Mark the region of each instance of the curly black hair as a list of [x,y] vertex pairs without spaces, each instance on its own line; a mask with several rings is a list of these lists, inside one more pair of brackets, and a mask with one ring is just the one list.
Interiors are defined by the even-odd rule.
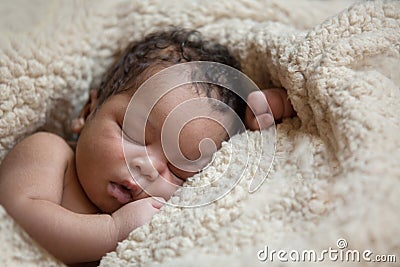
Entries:
[[[101,105],[110,96],[127,90],[136,89],[148,78],[150,73],[161,70],[170,66],[181,63],[193,61],[208,61],[221,63],[240,70],[240,64],[231,54],[225,46],[208,40],[204,40],[200,32],[193,30],[174,27],[169,30],[157,32],[148,35],[141,41],[134,43],[125,50],[120,58],[106,74],[100,85],[98,92],[99,101],[97,105]],[[211,91],[217,92],[218,100],[231,107],[243,120],[246,106],[245,101],[230,90],[219,86],[202,84],[201,86],[208,97],[211,97]]]

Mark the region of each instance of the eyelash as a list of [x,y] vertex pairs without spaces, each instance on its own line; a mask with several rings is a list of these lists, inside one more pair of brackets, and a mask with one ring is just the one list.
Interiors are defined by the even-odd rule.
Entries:
[[124,138],[124,135],[128,141],[138,145],[144,145],[142,144],[131,137],[121,128],[121,130]]
[[[139,145],[143,145],[136,141],[125,132],[121,126],[121,131],[124,136],[126,136],[126,137],[128,141]],[[175,177],[180,181],[184,181],[182,182],[186,181],[184,179],[180,177],[176,174],[174,172],[170,166],[172,164],[168,163],[168,168],[173,176]]]

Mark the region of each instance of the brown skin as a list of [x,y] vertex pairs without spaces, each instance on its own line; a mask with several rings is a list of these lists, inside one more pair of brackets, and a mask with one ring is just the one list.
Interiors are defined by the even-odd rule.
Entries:
[[[193,174],[182,171],[171,166],[160,148],[160,135],[162,123],[153,123],[154,127],[148,130],[149,134],[146,145],[149,157],[158,172],[164,179],[151,180],[147,181],[152,196],[159,197],[162,201],[156,200],[137,188],[128,170],[122,150],[122,135],[121,128],[126,108],[131,97],[128,93],[113,95],[94,113],[98,96],[91,92],[91,99],[83,111],[80,125],[75,125],[74,129],[80,133],[75,153],[62,138],[50,133],[36,133],[16,145],[5,158],[0,167],[0,202],[11,216],[40,244],[51,253],[66,263],[79,263],[99,260],[103,255],[115,249],[118,241],[125,239],[132,230],[151,220],[152,216],[157,213],[163,204],[177,189],[171,184],[180,185]],[[183,152],[187,158],[196,158],[198,151],[194,143],[205,138],[211,138],[217,144],[221,144],[226,133],[221,127],[205,119],[199,119],[187,124],[183,130],[180,140]],[[177,88],[175,93],[166,94],[155,108],[156,112],[150,115],[150,121],[162,122],[175,106],[188,99],[199,98],[197,93]],[[149,163],[144,160],[144,146],[139,144],[131,144],[124,149],[133,156],[134,162],[142,170],[148,170]],[[121,191],[132,194],[127,203],[123,202],[110,192],[110,184],[116,185],[119,191],[122,186],[130,188]],[[147,177],[147,173],[143,173],[143,177]]]
[[[247,101],[248,106],[246,110],[245,121],[246,127],[251,130],[255,130],[266,129],[272,124],[273,120],[278,121],[286,118],[295,116],[296,114],[290,101],[287,95],[286,90],[282,89],[273,88],[256,92],[253,92],[248,96]],[[268,108],[265,104],[265,99],[267,99],[269,105],[272,113],[273,117],[268,112]],[[254,113],[250,110],[252,109]]]
[[[115,249],[118,241],[125,239],[131,231],[149,221],[161,209],[162,203],[142,192],[134,197],[126,204],[122,203],[107,191],[111,183],[129,185],[132,192],[134,186],[130,180],[121,145],[121,127],[125,111],[131,96],[123,93],[112,96],[94,113],[97,102],[97,93],[92,91],[88,102],[77,119],[73,122],[72,129],[80,135],[76,150],[77,155],[62,138],[50,133],[37,133],[27,138],[13,148],[0,165],[0,202],[11,216],[40,244],[58,258],[67,263],[89,262],[98,260],[105,254]],[[252,130],[268,128],[272,120],[266,114],[267,108],[259,98],[266,97],[276,120],[295,115],[285,90],[273,89],[256,93],[249,96],[248,103],[256,113],[251,113],[249,107],[246,113],[246,126]],[[218,125],[205,120],[191,123],[183,130],[182,149],[188,158],[196,158],[198,153],[192,141],[212,138],[216,144],[221,144],[226,133]],[[151,132],[149,143],[150,158],[156,162],[157,171],[173,183],[179,185],[194,173],[186,173],[171,167],[159,148],[159,130],[156,126]],[[199,95],[179,92],[168,96],[152,119],[156,121],[163,121],[172,108],[186,99],[191,99]],[[175,191],[156,181],[153,185],[153,194],[167,200]],[[132,146],[132,151],[139,151],[139,148]],[[261,119],[259,125],[256,118]]]

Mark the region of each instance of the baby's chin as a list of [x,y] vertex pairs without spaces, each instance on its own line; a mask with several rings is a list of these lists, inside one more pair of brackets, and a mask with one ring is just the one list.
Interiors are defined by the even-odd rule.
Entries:
[[98,208],[101,213],[111,214],[113,213],[122,207],[123,205],[119,203],[116,202],[118,201],[110,201],[110,203],[95,203],[96,207]]

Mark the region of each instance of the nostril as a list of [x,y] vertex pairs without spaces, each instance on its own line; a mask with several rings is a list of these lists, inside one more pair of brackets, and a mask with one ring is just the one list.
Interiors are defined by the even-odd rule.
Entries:
[[152,181],[156,180],[159,176],[159,175],[158,171],[154,169],[152,173],[149,175]]
[[142,177],[147,179],[148,180],[153,181],[158,178],[159,174],[159,173],[155,167],[150,160],[151,159],[145,158],[137,158],[133,160],[132,159],[130,169],[134,176],[137,177]]

